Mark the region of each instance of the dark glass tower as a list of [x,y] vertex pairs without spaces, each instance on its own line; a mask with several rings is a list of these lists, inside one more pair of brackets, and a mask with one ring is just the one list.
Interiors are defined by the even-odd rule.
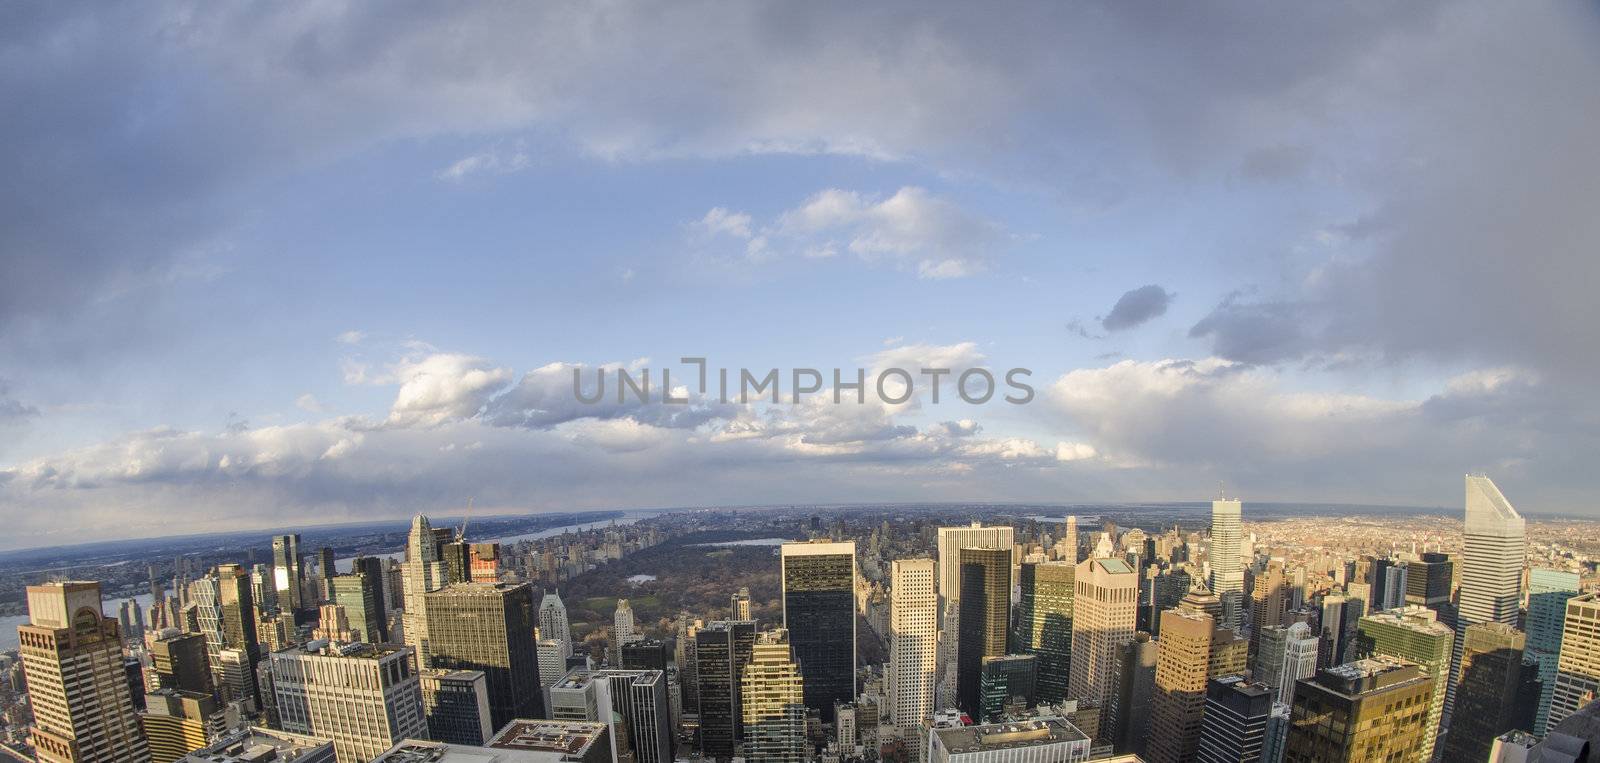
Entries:
[[957,656],[957,699],[959,708],[976,720],[981,717],[981,679],[983,658],[1005,655],[1010,596],[1009,590],[1011,549],[964,548],[959,551],[961,598],[959,602]]
[[306,608],[302,599],[302,581],[304,577],[304,564],[300,554],[300,536],[296,534],[273,536],[272,545],[274,586],[279,607],[286,612],[299,612]]
[[782,548],[783,615],[795,661],[799,663],[804,683],[804,696],[807,709],[818,712],[825,723],[833,721],[835,704],[852,702],[856,694],[856,660],[854,594],[855,580],[855,547],[853,542],[786,543]]
[[1040,702],[1057,703],[1067,698],[1067,688],[1070,672],[1072,615],[1074,592],[1074,565],[1066,562],[1041,562],[1020,565],[1020,595],[1017,620],[1019,629],[1013,651],[1037,656],[1037,693]]
[[457,670],[480,670],[486,674],[492,725],[498,730],[517,718],[541,718],[543,714],[536,645],[532,635],[537,622],[532,590],[528,584],[478,583],[458,583],[426,594],[426,612],[429,637],[430,667]]
[[699,693],[700,744],[703,757],[719,761],[731,760],[736,753],[742,733],[742,706],[740,692],[740,677],[751,660],[756,633],[754,621],[716,621],[700,629],[695,635],[697,680]]

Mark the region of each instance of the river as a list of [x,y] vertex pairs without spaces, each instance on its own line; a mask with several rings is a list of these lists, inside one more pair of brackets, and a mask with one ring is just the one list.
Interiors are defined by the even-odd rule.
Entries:
[[[555,527],[533,532],[491,539],[471,539],[475,542],[499,542],[505,546],[525,540],[535,540],[565,534],[610,526],[613,522],[620,526],[665,513],[661,510],[636,510],[624,512],[623,516],[599,521]],[[28,624],[28,615],[0,616],[0,652],[15,650],[19,646],[18,626]],[[103,609],[106,615],[116,617],[124,598],[106,598],[103,603]],[[144,608],[147,616],[153,599],[147,592],[133,597],[140,607]],[[341,572],[349,572],[354,557],[336,559],[335,566]],[[404,554],[403,550],[374,556],[400,560]]]

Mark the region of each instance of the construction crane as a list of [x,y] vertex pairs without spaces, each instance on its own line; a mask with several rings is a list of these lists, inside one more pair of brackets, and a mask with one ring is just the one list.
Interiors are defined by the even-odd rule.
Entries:
[[463,523],[458,532],[457,539],[458,542],[465,542],[467,528],[470,521],[473,505],[473,497],[469,498]]

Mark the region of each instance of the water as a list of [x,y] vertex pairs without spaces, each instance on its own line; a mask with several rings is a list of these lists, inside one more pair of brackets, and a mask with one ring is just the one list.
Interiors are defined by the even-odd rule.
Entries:
[[[556,527],[529,533],[490,539],[470,539],[476,542],[497,542],[508,545],[524,540],[535,540],[560,535],[567,532],[576,532],[607,527],[614,523],[619,526],[629,524],[664,513],[658,510],[627,511],[621,517],[593,522]],[[0,652],[15,650],[19,644],[18,627],[29,622],[28,615],[0,616]],[[102,607],[105,615],[116,617],[125,598],[108,598],[104,598]],[[146,592],[133,597],[146,612],[146,618],[153,598]],[[349,572],[354,557],[336,559],[335,567],[341,572]],[[405,554],[401,551],[376,555],[382,558],[401,560]]]
[[627,580],[630,584],[639,585],[649,582],[653,582],[657,580],[657,576],[646,574],[638,574],[629,577]]
[[762,547],[779,546],[786,543],[796,542],[794,540],[786,538],[762,538],[756,539],[696,544],[703,547],[725,547],[748,546]]

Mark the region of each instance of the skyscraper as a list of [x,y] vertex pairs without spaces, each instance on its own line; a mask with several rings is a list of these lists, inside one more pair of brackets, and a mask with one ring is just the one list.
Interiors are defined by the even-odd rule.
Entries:
[[1147,752],[1150,710],[1154,691],[1154,680],[1158,659],[1159,644],[1151,638],[1149,633],[1141,631],[1136,633],[1133,639],[1126,644],[1119,658],[1115,700],[1107,709],[1108,736],[1116,749],[1144,756]]
[[[1077,700],[1093,702],[1103,709],[1108,703],[1114,689],[1117,659],[1123,646],[1134,637],[1138,586],[1137,573],[1122,559],[1091,559],[1078,564],[1075,571],[1072,647],[1073,656],[1069,679],[1069,695]],[[1104,738],[1103,729],[1084,729],[1092,738]]]
[[608,725],[610,749],[609,760],[636,763],[670,763],[673,759],[672,726],[670,718],[666,675],[660,670],[595,670],[575,669],[550,689],[550,717],[565,721],[598,721]]
[[354,574],[336,576],[327,580],[328,600],[343,608],[351,630],[356,640],[377,644],[386,642],[388,638],[379,603],[379,592],[368,574],[359,572]]
[[742,587],[730,597],[730,620],[751,620],[751,597],[748,587]]
[[486,675],[482,671],[429,669],[419,672],[419,685],[429,739],[465,745],[481,745],[495,732],[489,705]]
[[1361,657],[1380,657],[1401,660],[1416,666],[1420,672],[1432,685],[1420,748],[1421,761],[1431,758],[1436,745],[1444,704],[1444,696],[1454,635],[1450,628],[1438,622],[1433,611],[1417,604],[1403,608],[1365,616],[1358,620],[1356,642],[1352,651]]
[[572,655],[572,639],[570,629],[570,623],[564,604],[559,595],[559,591],[553,590],[544,594],[539,606],[539,625],[541,638],[560,642],[563,657]]
[[936,539],[939,582],[937,593],[939,598],[941,637],[936,674],[936,706],[947,707],[956,704],[957,637],[959,633],[960,565],[959,553],[961,548],[1014,549],[1014,529],[1009,526],[985,527],[974,521],[969,527],[938,527]]
[[304,563],[300,553],[300,536],[296,534],[273,536],[272,544],[274,587],[278,606],[287,612],[298,612],[305,608],[302,593],[302,585],[304,578]]
[[448,579],[448,573],[440,557],[438,535],[425,515],[417,515],[408,534],[405,559],[402,565],[403,612],[402,623],[404,643],[413,649],[419,668],[428,666],[428,618],[426,612],[426,594],[442,587]]
[[981,662],[978,693],[978,712],[976,717],[981,722],[996,722],[1013,707],[1021,709],[1033,707],[1036,702],[1036,655],[1019,655],[985,656]]
[[221,732],[222,721],[216,701],[210,694],[168,689],[160,689],[145,695],[146,710],[139,718],[148,742],[151,760],[159,762],[172,761],[205,746],[211,738]]
[[1465,475],[1465,521],[1459,601],[1458,623],[1444,713],[1447,724],[1452,716],[1453,701],[1458,683],[1465,627],[1473,624],[1495,622],[1515,626],[1519,615],[1522,577],[1526,552],[1525,521],[1511,505],[1489,477],[1481,475]]
[[1249,644],[1233,630],[1222,626],[1208,614],[1180,608],[1163,612],[1150,720],[1150,740],[1145,757],[1153,763],[1180,763],[1194,759],[1197,750],[1206,703],[1206,687],[1210,679],[1243,672]]
[[958,706],[975,719],[981,718],[980,695],[981,669],[984,658],[1006,654],[1006,637],[1010,599],[1010,561],[1012,552],[1008,549],[962,548],[958,552],[961,568],[961,597],[959,601],[959,622],[957,670]]
[[1314,635],[1310,626],[1303,622],[1285,626],[1268,626],[1258,634],[1259,644],[1255,659],[1254,678],[1267,686],[1272,693],[1274,701],[1286,704],[1291,703],[1295,681],[1315,675],[1317,663],[1319,639]]
[[418,677],[413,671],[409,649],[359,644],[328,645],[324,642],[313,642],[303,647],[276,652],[270,656],[272,679],[281,726],[288,732],[332,739],[338,763],[366,763],[405,738],[420,738],[427,735]]
[[1556,684],[1566,607],[1566,602],[1578,593],[1580,581],[1578,573],[1542,568],[1536,568],[1530,571],[1527,615],[1526,620],[1526,652],[1537,664],[1541,693],[1536,705],[1534,719],[1531,730],[1535,736],[1543,737],[1548,729],[1548,718]]
[[704,756],[719,761],[731,760],[742,737],[742,705],[740,695],[740,683],[744,668],[750,661],[756,634],[754,623],[749,621],[714,621],[696,631],[696,663],[699,704],[701,749]]
[[923,723],[931,719],[933,708],[937,639],[936,569],[932,558],[894,560],[891,564],[890,665],[890,691],[889,705],[893,722],[915,759],[919,759],[923,743]]
[[1200,763],[1254,763],[1261,760],[1273,704],[1271,691],[1264,684],[1247,682],[1242,676],[1232,675],[1212,679],[1207,683],[1201,732],[1195,759]]
[[[253,602],[249,574],[242,566],[235,564],[220,564],[216,569],[218,584],[218,607],[220,611],[225,650],[218,653],[223,665],[225,699],[246,703],[248,709],[257,709],[260,700],[256,685],[255,669],[261,658],[261,654],[256,627],[258,619]],[[239,651],[238,657],[231,660],[225,653],[227,649]]]
[[19,653],[35,720],[30,737],[40,763],[147,763],[152,759],[138,720],[123,665],[118,621],[103,615],[100,585],[96,582],[59,582],[27,587],[29,623],[18,627]]
[[1600,593],[1589,593],[1567,600],[1557,677],[1548,722],[1553,727],[1575,714],[1600,694]]
[[215,688],[204,637],[199,634],[190,634],[170,629],[163,632],[150,642],[149,649],[154,677],[154,685],[158,688],[192,692],[209,695],[215,692]]
[[1525,634],[1503,623],[1478,623],[1466,627],[1460,684],[1457,688],[1456,715],[1443,745],[1442,760],[1487,760],[1496,737],[1507,730],[1530,727],[1537,698],[1535,679],[1537,666],[1531,663],[1524,669]]
[[1222,600],[1223,610],[1221,625],[1238,630],[1242,624],[1242,608],[1244,592],[1244,579],[1242,549],[1242,509],[1240,500],[1220,498],[1213,501],[1209,553],[1211,577],[1210,588]]
[[632,643],[642,637],[637,633],[634,615],[631,606],[626,598],[618,598],[613,617],[613,632],[614,650],[618,658],[619,665],[622,646]]
[[853,542],[785,543],[781,548],[780,573],[782,584],[783,619],[793,654],[804,677],[806,707],[819,713],[825,722],[832,722],[835,703],[852,701],[856,693],[856,622],[854,604],[856,572],[855,546]]
[[1250,641],[1252,653],[1259,649],[1259,634],[1264,628],[1281,625],[1288,607],[1289,587],[1282,561],[1270,560],[1265,568],[1254,577],[1250,599]]
[[778,629],[759,634],[753,646],[751,662],[744,668],[741,681],[741,698],[746,754],[749,759],[779,763],[804,763],[807,759],[806,728],[803,680],[790,652],[785,631]]
[[536,645],[534,638],[535,609],[530,585],[499,583],[458,583],[424,595],[431,655],[426,664],[436,668],[483,671],[486,675],[492,723],[496,730],[519,718],[537,718],[543,715]]
[[1066,699],[1070,674],[1072,621],[1075,563],[1061,562],[1022,563],[1019,572],[1020,593],[1017,614],[1018,638],[1013,650],[1038,656],[1037,691],[1040,702],[1054,703]]
[[1406,761],[1427,760],[1423,747],[1433,681],[1421,673],[1414,664],[1387,658],[1364,659],[1320,671],[1315,678],[1301,680],[1296,688],[1283,763],[1364,763],[1368,761]]

